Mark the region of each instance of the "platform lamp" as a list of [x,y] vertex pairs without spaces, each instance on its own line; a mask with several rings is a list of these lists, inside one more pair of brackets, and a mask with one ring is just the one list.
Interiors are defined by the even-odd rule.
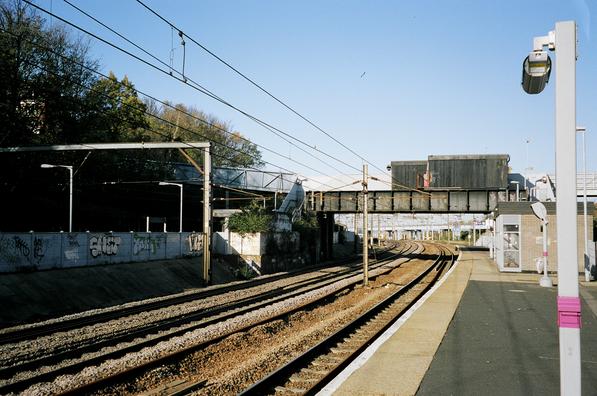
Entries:
[[161,186],[169,185],[174,186],[178,186],[180,189],[180,198],[179,219],[179,232],[181,232],[182,233],[183,215],[182,216],[183,210],[183,184],[180,183],[162,182],[157,183]]
[[545,287],[552,287],[553,285],[552,281],[548,276],[548,270],[547,229],[548,222],[547,217],[547,211],[544,205],[540,202],[537,202],[533,204],[532,203],[531,208],[536,217],[540,219],[542,223],[543,245],[543,268],[544,266],[543,276],[540,280],[540,286]]
[[544,36],[535,37],[533,41],[533,50],[523,62],[522,81],[523,90],[530,94],[537,94],[543,91],[551,73],[551,61],[545,49],[556,51],[555,123],[556,175],[558,182],[556,197],[558,284],[557,308],[558,314],[560,368],[560,394],[565,395],[581,395],[581,353],[580,348],[581,304],[579,296],[578,263],[577,251],[578,239],[577,235],[576,146],[575,132],[576,126],[576,93],[577,27],[574,21],[556,22],[555,29]]
[[45,169],[54,168],[64,168],[69,170],[69,223],[68,232],[71,233],[72,231],[72,224],[73,202],[73,167],[68,165],[63,165],[45,164],[45,163],[40,165],[40,167]]

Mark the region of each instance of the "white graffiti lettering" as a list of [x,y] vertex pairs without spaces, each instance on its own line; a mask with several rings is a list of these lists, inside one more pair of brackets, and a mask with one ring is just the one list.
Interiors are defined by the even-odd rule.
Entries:
[[191,252],[200,252],[203,248],[203,234],[195,233],[190,233],[188,237],[189,248]]
[[121,243],[121,237],[110,235],[104,235],[99,237],[95,236],[90,237],[89,241],[89,245],[90,253],[93,258],[97,257],[101,255],[107,255],[109,256],[118,254],[118,248]]

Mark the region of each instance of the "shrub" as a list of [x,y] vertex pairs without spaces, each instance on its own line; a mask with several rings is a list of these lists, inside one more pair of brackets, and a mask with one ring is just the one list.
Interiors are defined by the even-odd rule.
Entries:
[[252,201],[249,206],[243,209],[242,211],[231,216],[228,221],[228,227],[232,232],[236,232],[244,236],[245,235],[251,233],[267,232],[271,231],[272,216],[265,213],[265,210],[260,206],[258,201]]

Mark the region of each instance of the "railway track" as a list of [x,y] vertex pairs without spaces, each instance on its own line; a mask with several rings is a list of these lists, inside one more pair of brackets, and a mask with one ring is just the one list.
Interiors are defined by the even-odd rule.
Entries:
[[[89,366],[99,365],[108,360],[117,358],[169,339],[228,320],[240,315],[263,308],[317,289],[321,289],[354,276],[356,268],[341,269],[338,273],[324,273],[319,275],[317,280],[305,280],[280,290],[273,290],[227,304],[225,304],[158,323],[154,323],[136,331],[128,331],[117,336],[68,349],[15,364],[0,369],[0,393],[19,392],[35,384],[50,381],[60,375],[78,372]],[[371,268],[378,268],[379,275],[389,271],[391,267],[383,268],[388,260],[396,258],[386,251],[387,258],[378,260]],[[192,348],[198,348],[215,342],[239,329],[227,333],[221,334],[194,345]],[[109,381],[139,369],[139,365],[118,374],[99,381],[94,385],[100,386],[103,381]],[[416,254],[421,246],[411,245],[403,248],[400,252],[405,255]],[[168,359],[178,355],[178,351],[150,361],[149,365],[159,364],[160,359]],[[108,351],[101,351],[102,348],[109,347],[116,343],[125,344]],[[70,360],[74,361],[55,367],[51,365]],[[122,312],[115,313],[117,318],[122,317]],[[156,336],[152,334],[158,331],[162,332]],[[90,352],[93,356],[84,356]]]
[[245,396],[274,394],[279,395],[309,395],[317,393],[354,360],[401,316],[405,312],[450,268],[454,261],[454,255],[444,249],[442,253],[432,265],[409,283],[376,305],[365,313],[307,351],[273,372],[241,393]]
[[[283,273],[271,275],[229,285],[218,286],[207,289],[170,297],[162,298],[153,301],[129,304],[83,316],[77,316],[60,319],[59,321],[53,320],[27,326],[21,326],[17,329],[0,329],[0,345],[8,344],[37,338],[61,331],[66,331],[116,319],[169,306],[207,298],[230,292],[244,290],[301,274],[330,266],[330,264]],[[337,261],[332,265],[348,264],[355,260],[351,258]],[[413,247],[407,245],[400,251],[407,251]]]
[[[156,388],[153,380],[148,381],[153,384],[146,389],[142,384],[140,388],[135,385],[131,388],[123,384],[136,384],[142,379],[148,376],[151,377],[157,373],[165,372],[167,376],[174,375],[179,375],[180,371],[186,371],[183,366],[179,366],[178,363],[170,363],[166,360],[162,360],[159,368],[152,369],[155,365],[149,365],[145,367],[136,367],[129,371],[112,378],[113,382],[120,382],[122,385],[111,388],[106,388],[111,380],[103,380],[98,383],[93,383],[83,387],[73,390],[74,393],[68,394],[83,393],[87,393],[99,388],[104,389],[101,393],[106,394],[119,394],[125,392],[129,392],[136,393],[143,392],[143,395],[178,395],[198,392],[206,395],[226,393],[226,394],[235,393],[242,389],[234,387],[222,388],[215,387],[211,380],[211,376],[205,373],[201,375],[186,374],[175,381],[160,385]],[[207,355],[216,356],[221,354],[230,347],[230,343],[226,340],[222,340],[222,345],[219,343],[214,346],[211,352],[207,352]],[[245,368],[233,369],[236,363],[234,359],[229,358],[226,363],[227,369],[237,373],[245,372]],[[437,273],[434,277],[439,276],[448,269],[448,265],[445,261],[444,263],[438,263],[434,268],[438,269]],[[201,351],[208,350],[213,343],[201,345]],[[259,326],[255,325],[239,331],[238,333],[245,331],[251,334],[251,329]],[[181,356],[172,356],[172,360],[181,361]],[[273,317],[263,323],[275,322],[276,318]],[[424,256],[428,258],[433,254],[425,252]],[[192,360],[188,363],[192,366],[198,364]],[[265,343],[272,337],[280,337],[272,335],[266,338]],[[296,310],[308,308],[308,305],[306,305]],[[244,352],[240,351],[241,354],[252,353],[248,351]],[[369,288],[361,288],[362,292]],[[381,282],[383,284],[388,281],[385,280]],[[266,325],[265,330],[269,332]],[[147,389],[153,389],[148,392]],[[288,317],[288,315],[282,315]]]

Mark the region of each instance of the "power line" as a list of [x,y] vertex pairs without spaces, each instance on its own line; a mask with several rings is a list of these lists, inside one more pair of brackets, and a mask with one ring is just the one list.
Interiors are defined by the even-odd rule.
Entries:
[[[346,166],[356,170],[358,169],[342,160],[335,157],[272,125],[250,114],[226,101],[198,83],[178,71],[175,72],[183,77],[178,77],[167,71],[109,41],[37,5],[32,3],[28,0],[21,0],[31,6],[49,15],[74,28],[133,58],[162,73],[169,76],[207,96],[231,108],[264,127],[271,132],[275,131],[299,143],[308,148],[317,152]],[[153,58],[157,59],[156,57],[148,52],[97,20],[96,18],[90,17],[94,20],[121,37]],[[166,66],[171,70],[173,70],[171,66],[158,59],[158,61]],[[337,171],[340,171],[328,164],[326,164]],[[75,6],[75,9],[79,10],[81,9]]]
[[[300,113],[247,76],[243,73],[192,37],[185,33],[178,27],[147,5],[141,0],[135,0],[141,5],[172,28],[176,30],[181,34],[185,36],[195,44],[206,52],[229,68],[244,79],[293,113],[318,130],[366,163],[367,163],[379,171],[384,172],[383,169],[373,164],[320,127],[308,118]],[[417,189],[402,185],[392,176],[390,176],[396,185],[418,192],[423,193],[423,192]],[[359,170],[351,166],[354,169]]]
[[[146,110],[128,103],[121,103],[122,105],[144,113],[161,121],[184,130],[194,135],[236,152],[247,155],[258,160],[262,160],[248,153],[214,140],[193,130],[178,125],[154,114],[150,113]],[[55,52],[49,48],[38,44],[37,46],[45,49],[62,58],[101,76],[107,78],[104,74],[67,57]],[[255,145],[259,147],[283,158],[288,159],[308,169],[321,174],[325,176],[329,176],[316,169],[263,146]],[[235,162],[245,168],[261,171],[260,169],[249,167],[233,159],[216,154],[211,152],[212,156],[222,158],[233,163]],[[78,82],[74,82],[81,87],[100,94],[102,96],[111,99],[116,99],[109,95],[98,91],[87,85]],[[24,60],[22,61],[54,75],[59,76],[56,72],[50,70],[39,64]],[[150,128],[139,128],[146,131],[151,132],[164,138],[169,139],[172,137]],[[194,117],[198,120],[203,122],[225,133],[232,135],[232,133],[200,118]],[[263,160],[267,164],[297,175],[304,177],[304,176],[276,164]],[[106,115],[110,115],[106,110],[94,109]],[[0,30],[12,35],[16,36],[14,33],[0,28]],[[332,187],[330,185],[320,182],[316,182],[322,186]],[[141,93],[141,92],[133,88],[134,92]],[[122,82],[116,81],[121,86]],[[181,111],[171,106],[170,106],[176,110]],[[164,102],[158,101],[166,105]],[[245,139],[249,143],[253,143]]]
[[296,115],[340,145],[364,161],[367,162],[364,158],[327,132],[303,115],[274,95],[250,78],[226,61],[207,48],[192,37],[185,33],[171,22],[140,0],[135,0],[141,5],[167,24],[174,29],[180,32],[195,44],[205,51],[210,55],[225,65],[237,74],[257,88],[273,99]]
[[[74,28],[116,49],[162,73],[171,77],[188,86],[193,88],[199,92],[204,94],[235,110],[258,123],[262,125],[266,125],[271,128],[296,141],[311,149],[320,153],[359,172],[361,170],[321,150],[316,148],[297,138],[267,123],[229,103],[195,82],[195,85],[189,84],[186,77],[182,79],[173,75],[165,70],[140,57],[97,35],[92,33],[85,29],[27,0],[21,0],[31,6],[49,15]],[[402,185],[392,177],[395,182],[395,184],[410,190],[425,194],[426,193],[414,188]],[[356,155],[364,161],[369,163],[366,159],[350,150]],[[370,165],[383,172],[382,169],[372,164]]]

